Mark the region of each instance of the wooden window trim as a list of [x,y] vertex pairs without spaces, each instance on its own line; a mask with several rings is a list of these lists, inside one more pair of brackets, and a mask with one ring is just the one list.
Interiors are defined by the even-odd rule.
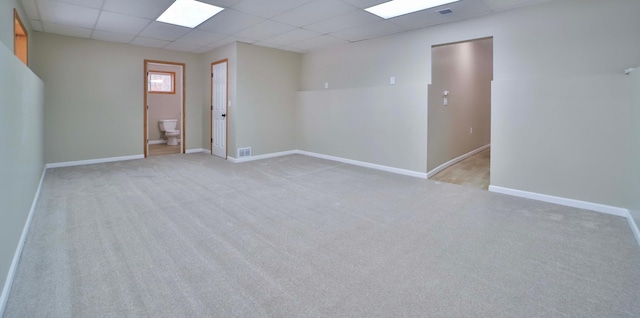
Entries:
[[[13,11],[14,17],[14,33],[13,31],[14,39],[14,53],[24,64],[28,66],[29,49],[28,46],[28,32],[22,21],[19,16],[17,11],[14,7]],[[24,35],[26,44],[25,49],[25,54],[24,59],[18,55],[18,36],[22,36],[20,35]],[[17,22],[21,30],[16,30],[16,22]],[[21,31],[20,33],[17,31]]]
[[152,91],[150,87],[148,87],[148,93],[151,94],[175,94],[176,77],[176,73],[175,72],[165,71],[149,71],[149,77],[151,74],[168,75],[171,77],[171,91]]

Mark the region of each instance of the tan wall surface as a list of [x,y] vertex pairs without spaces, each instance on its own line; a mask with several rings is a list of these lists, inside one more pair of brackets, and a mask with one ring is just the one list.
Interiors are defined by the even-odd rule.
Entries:
[[32,67],[46,83],[45,102],[45,160],[49,163],[138,155],[144,152],[143,100],[144,94],[144,59],[186,63],[186,87],[186,149],[200,149],[202,144],[202,91],[204,87],[200,55],[188,53],[120,44],[34,32],[34,49],[32,53]]
[[296,112],[296,95],[299,88],[301,54],[241,43],[237,43],[237,101],[231,108],[231,116],[238,116],[235,120],[235,134],[236,149],[229,148],[229,156],[237,157],[237,148],[241,147],[252,147],[252,155],[257,155],[292,150],[296,148],[295,116]]

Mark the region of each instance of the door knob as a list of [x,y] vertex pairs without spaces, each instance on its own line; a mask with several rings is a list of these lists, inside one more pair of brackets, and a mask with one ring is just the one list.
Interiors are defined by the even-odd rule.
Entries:
[[221,114],[222,117],[226,117],[226,114]]

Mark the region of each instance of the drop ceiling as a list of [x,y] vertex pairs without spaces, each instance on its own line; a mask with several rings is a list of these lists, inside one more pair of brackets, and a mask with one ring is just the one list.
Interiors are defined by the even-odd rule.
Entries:
[[[444,23],[467,19],[513,8],[530,5],[549,0],[462,0],[455,3],[386,20],[363,10],[368,7],[382,3],[389,0],[200,0],[226,9],[193,29],[157,22],[156,18],[172,4],[174,0],[21,0],[27,16],[24,20],[29,20],[33,30],[61,35],[198,53],[204,53],[237,41],[297,52],[307,52]],[[446,8],[452,9],[452,13],[444,15],[437,12]]]

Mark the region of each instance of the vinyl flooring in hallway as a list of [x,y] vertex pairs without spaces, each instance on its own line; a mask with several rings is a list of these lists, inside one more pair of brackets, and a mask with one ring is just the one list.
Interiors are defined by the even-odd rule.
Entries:
[[431,178],[431,180],[445,182],[487,190],[490,182],[490,147],[443,170]]
[[152,144],[150,145],[149,146],[149,156],[155,156],[162,155],[175,154],[180,153],[180,145],[173,146],[169,146],[165,144]]

